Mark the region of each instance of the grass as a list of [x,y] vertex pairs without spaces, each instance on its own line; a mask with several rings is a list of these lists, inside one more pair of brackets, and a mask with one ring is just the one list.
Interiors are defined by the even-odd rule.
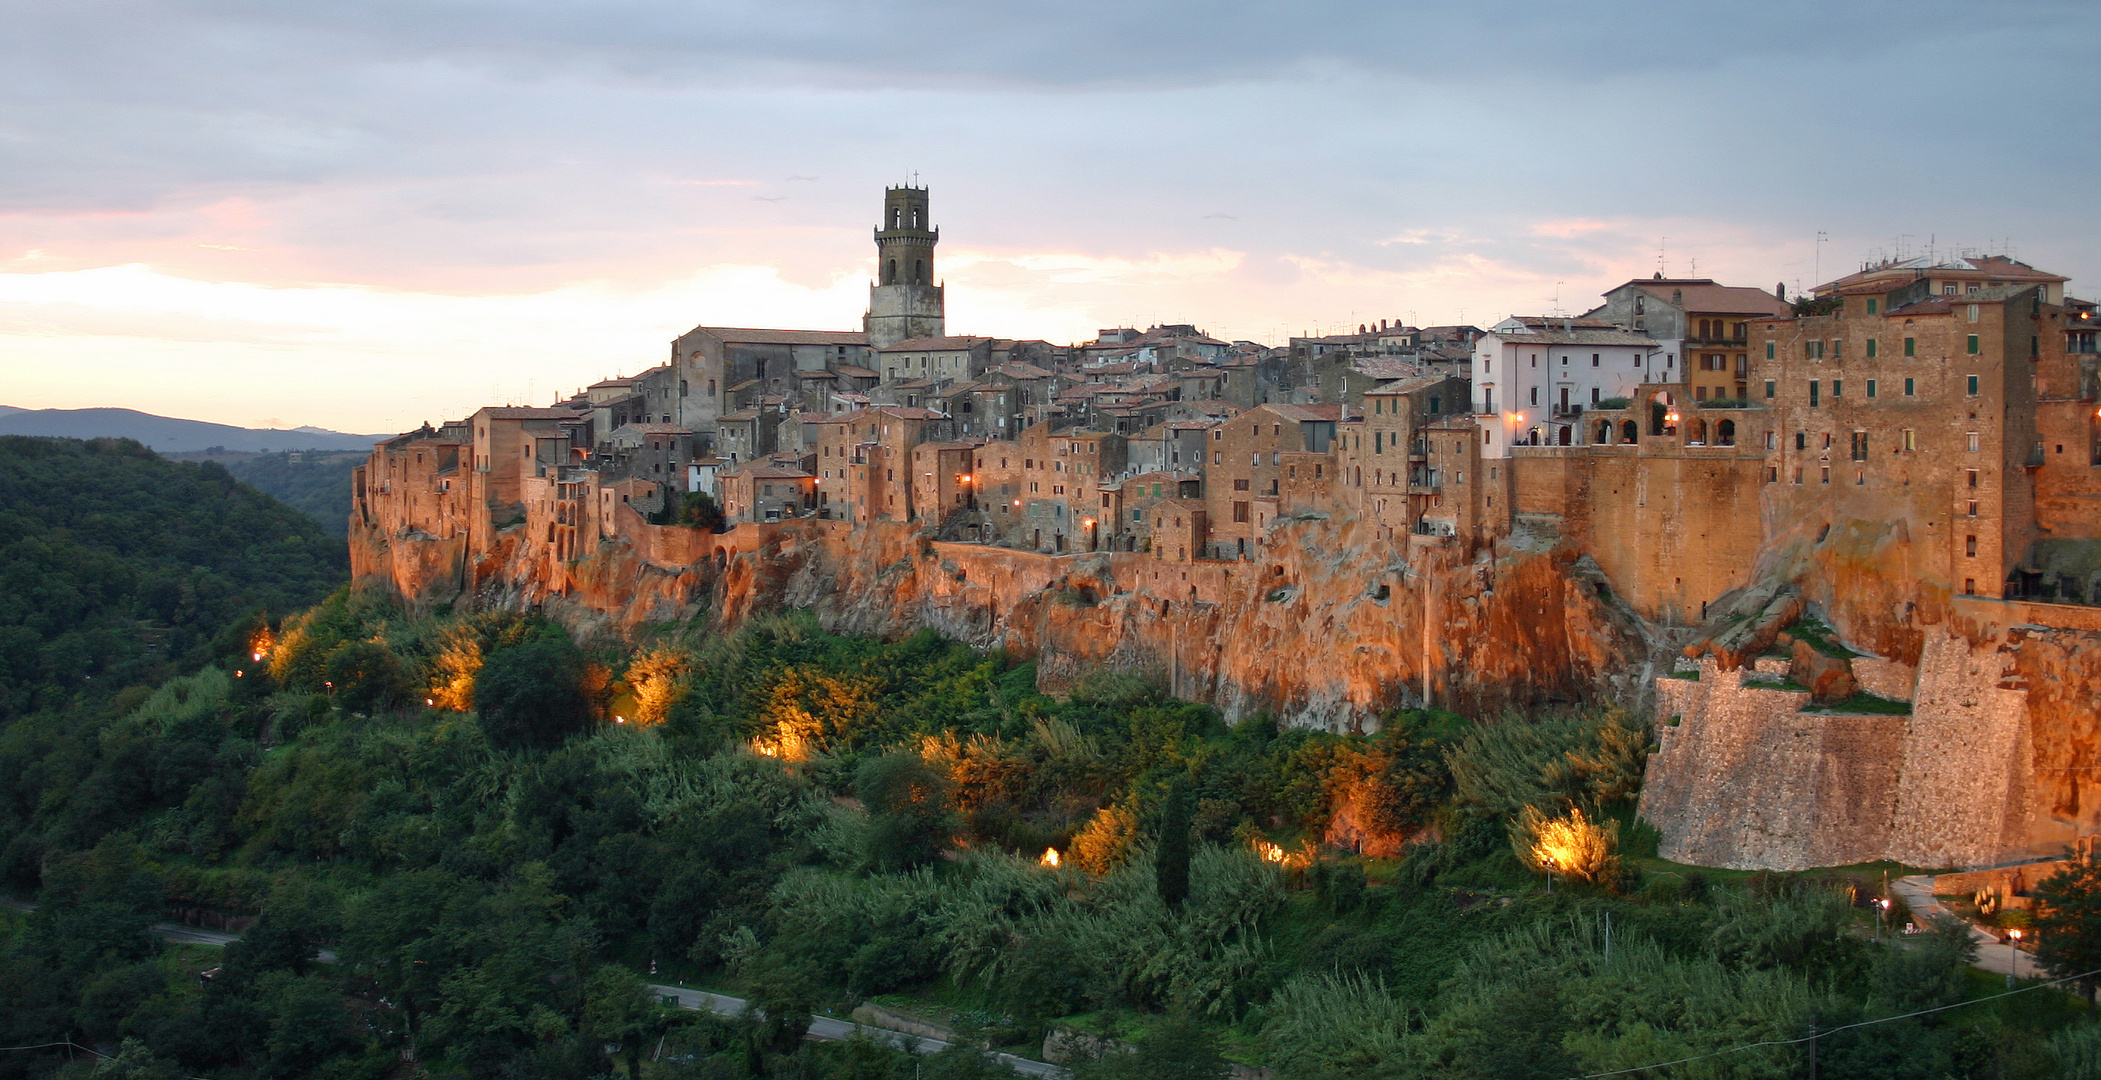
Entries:
[[1843,701],[1829,705],[1815,706],[1805,705],[1801,711],[1821,713],[1857,713],[1875,715],[1911,715],[1913,711],[1912,703],[1884,698],[1861,690]]
[[1861,655],[1848,649],[1836,640],[1836,631],[1822,621],[1806,615],[1784,631],[1799,640],[1805,641],[1825,656],[1850,660]]

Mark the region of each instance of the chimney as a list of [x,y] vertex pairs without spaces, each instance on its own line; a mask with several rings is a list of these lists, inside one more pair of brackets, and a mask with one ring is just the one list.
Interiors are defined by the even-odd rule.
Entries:
[[1787,300],[1784,281],[1776,284],[1775,295],[1777,299],[1783,302]]

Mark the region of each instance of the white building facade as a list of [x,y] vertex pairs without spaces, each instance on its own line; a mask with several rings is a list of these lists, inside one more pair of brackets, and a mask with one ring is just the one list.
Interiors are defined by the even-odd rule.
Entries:
[[1664,371],[1664,343],[1595,319],[1515,316],[1497,325],[1475,343],[1473,376],[1474,412],[1484,433],[1483,457],[1506,457],[1513,445],[1584,445],[1583,411],[1602,403],[1632,398],[1641,383],[1674,381],[1677,370]]

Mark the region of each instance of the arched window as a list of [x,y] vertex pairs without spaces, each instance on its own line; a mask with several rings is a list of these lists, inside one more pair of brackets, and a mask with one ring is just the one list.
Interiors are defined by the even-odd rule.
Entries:
[[1572,442],[1572,428],[1568,426],[1562,426],[1559,430],[1559,445],[1564,446],[1569,446]]
[[923,260],[915,260],[914,267],[913,279],[915,283],[926,283],[926,273]]
[[1734,447],[1735,443],[1735,423],[1731,420],[1722,420],[1717,423],[1716,434],[1717,445]]
[[883,284],[887,285],[896,283],[897,271],[897,263],[895,259],[887,261],[884,269],[883,278]]
[[1621,443],[1626,444],[1636,444],[1638,440],[1638,426],[1636,422],[1630,419],[1622,423],[1622,432]]
[[900,227],[901,216],[902,212],[900,207],[892,207],[890,213],[890,228],[895,229]]
[[1611,442],[1612,426],[1609,421],[1602,421],[1598,424],[1595,443],[1601,445],[1609,444]]
[[1691,421],[1688,431],[1688,445],[1705,445],[1707,440],[1707,423],[1702,419],[1696,417]]

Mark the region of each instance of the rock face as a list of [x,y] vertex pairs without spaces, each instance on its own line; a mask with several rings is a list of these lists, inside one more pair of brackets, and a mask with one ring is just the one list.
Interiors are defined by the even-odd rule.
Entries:
[[701,618],[726,629],[761,611],[808,607],[834,631],[895,636],[926,627],[979,647],[1002,647],[1037,659],[1041,684],[1055,692],[1095,665],[1157,670],[1182,697],[1213,702],[1231,719],[1269,710],[1287,723],[1341,730],[1362,729],[1380,710],[1421,702],[1426,670],[1435,703],[1479,710],[1538,701],[1640,696],[1647,652],[1638,621],[1612,599],[1594,565],[1566,550],[1466,563],[1432,537],[1397,548],[1354,523],[1317,520],[1286,524],[1272,532],[1258,562],[1173,562],[1134,553],[1049,555],[933,540],[911,525],[881,522],[855,529],[827,520],[745,525],[722,535],[634,523],[583,559],[550,565],[506,532],[470,567],[443,541],[352,532],[354,572],[385,583],[415,603],[540,610],[583,633],[621,633],[645,623]]

